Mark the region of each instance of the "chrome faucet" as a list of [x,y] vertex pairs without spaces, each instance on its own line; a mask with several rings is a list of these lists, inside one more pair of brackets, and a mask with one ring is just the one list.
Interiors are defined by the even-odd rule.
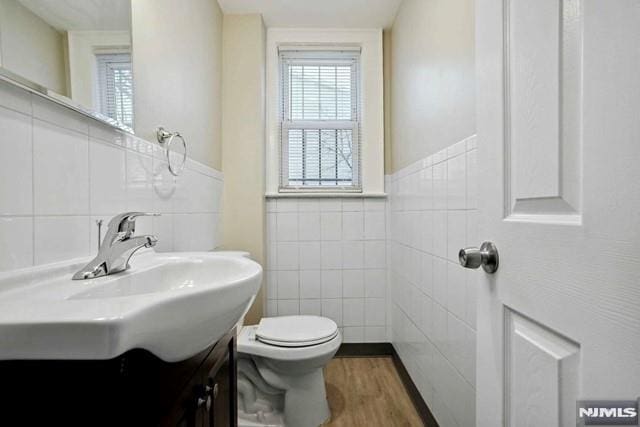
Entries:
[[135,221],[138,216],[157,216],[160,214],[154,214],[138,212],[128,212],[117,215],[110,220],[106,235],[99,248],[98,254],[95,258],[79,271],[74,274],[73,280],[81,280],[95,278],[112,274],[124,271],[129,268],[129,261],[134,252],[144,247],[148,248],[156,246],[157,238],[151,235],[141,236],[133,236],[135,229]]

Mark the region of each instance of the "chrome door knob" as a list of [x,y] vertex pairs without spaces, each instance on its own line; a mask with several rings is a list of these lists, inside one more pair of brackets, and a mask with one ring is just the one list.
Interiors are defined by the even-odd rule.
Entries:
[[472,247],[468,248],[464,248],[459,251],[459,261],[462,266],[466,268],[475,269],[479,268],[481,265],[485,272],[492,274],[497,271],[499,264],[499,258],[496,246],[491,242],[483,242],[480,248]]

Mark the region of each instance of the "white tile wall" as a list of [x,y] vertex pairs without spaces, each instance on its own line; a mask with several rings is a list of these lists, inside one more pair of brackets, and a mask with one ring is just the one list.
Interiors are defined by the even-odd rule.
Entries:
[[475,354],[476,342],[475,319],[475,272],[458,266],[457,253],[461,247],[476,245],[477,210],[476,157],[476,140],[473,136],[395,173],[390,179],[388,251],[388,275],[393,343],[417,386],[441,426],[469,427],[475,425]]
[[0,272],[78,257],[89,256],[97,251],[97,228],[94,221],[101,219],[107,221],[113,215],[128,210],[161,212],[163,216],[155,218],[139,218],[137,233],[154,233],[159,239],[157,251],[214,249],[218,243],[218,222],[223,181],[222,173],[190,160],[183,174],[176,179],[168,172],[163,151],[159,146],[121,132],[4,82],[0,82],[0,158],[4,161],[0,173]]
[[386,327],[386,201],[382,199],[288,199],[270,199],[267,203],[267,315],[306,314],[324,315],[336,321],[342,330],[345,342],[388,342]]

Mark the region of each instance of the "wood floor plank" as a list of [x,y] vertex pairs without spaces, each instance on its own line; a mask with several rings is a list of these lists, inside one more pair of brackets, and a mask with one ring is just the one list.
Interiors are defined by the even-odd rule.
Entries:
[[334,358],[325,369],[325,380],[327,387],[327,395],[332,414],[331,420],[323,425],[327,427],[385,427],[402,426],[419,427],[423,425],[401,381],[390,357],[369,357],[365,358]]

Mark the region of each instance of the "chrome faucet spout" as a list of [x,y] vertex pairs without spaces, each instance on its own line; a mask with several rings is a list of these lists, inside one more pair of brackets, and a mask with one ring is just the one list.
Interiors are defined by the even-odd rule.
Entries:
[[135,229],[135,219],[140,216],[159,215],[137,212],[129,212],[118,215],[111,219],[108,226],[108,230],[101,245],[97,256],[82,269],[74,274],[73,280],[84,280],[108,275],[123,271],[129,268],[129,260],[136,251],[142,248],[150,248],[156,246],[158,239],[154,236],[150,235],[138,236],[133,236]]

